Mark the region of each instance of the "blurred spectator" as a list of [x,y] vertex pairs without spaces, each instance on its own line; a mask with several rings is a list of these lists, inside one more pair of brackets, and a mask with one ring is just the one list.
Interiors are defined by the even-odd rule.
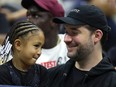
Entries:
[[116,45],[114,48],[113,46],[110,50],[109,52],[108,50],[108,55],[111,59],[112,64],[115,66],[116,66]]
[[0,0],[0,43],[1,45],[3,41],[6,35],[6,34],[9,30],[11,25],[16,21],[21,20],[25,18],[26,10],[22,8],[21,3],[20,5],[21,1],[22,0]]
[[65,14],[66,16],[73,7],[76,0],[58,0],[62,5],[65,11]]
[[21,1],[22,0],[2,0],[0,1],[1,5],[0,3],[1,8],[1,12],[5,14],[7,19],[11,26],[12,26],[13,23],[17,21],[25,19],[26,9],[22,8],[21,3],[20,5]]
[[5,37],[7,32],[9,31],[10,27],[11,25],[12,27],[12,24],[16,21],[20,20],[25,19],[26,10],[22,8],[21,3],[20,5],[21,1],[22,0],[0,0],[0,24],[1,22],[0,27],[0,45],[2,43]]
[[0,43],[1,45],[3,41],[6,35],[6,34],[9,30],[9,24],[4,14],[0,13]]

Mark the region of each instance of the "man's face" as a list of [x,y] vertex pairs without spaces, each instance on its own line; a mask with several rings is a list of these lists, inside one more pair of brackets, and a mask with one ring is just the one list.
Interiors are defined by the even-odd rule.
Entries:
[[27,12],[27,18],[32,22],[38,26],[43,30],[44,34],[48,33],[50,31],[51,25],[50,23],[52,19],[52,15],[48,12],[46,11],[42,11],[40,10],[36,7],[30,7]]
[[80,61],[86,59],[92,52],[94,48],[94,43],[93,36],[90,32],[89,30],[82,26],[81,27],[77,26],[65,25],[66,30],[66,34],[64,38],[64,40],[67,46],[68,50],[68,54],[67,54],[69,58],[70,58],[76,61]]

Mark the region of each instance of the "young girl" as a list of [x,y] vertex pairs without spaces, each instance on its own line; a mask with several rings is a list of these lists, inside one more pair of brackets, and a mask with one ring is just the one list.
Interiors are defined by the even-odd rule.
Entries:
[[3,59],[2,63],[6,61],[8,56],[10,53],[11,51],[13,57],[10,61],[5,63],[0,66],[0,86],[1,84],[10,85],[26,86],[35,87],[44,87],[46,86],[47,76],[47,69],[43,67],[40,65],[36,65],[35,63],[39,56],[40,56],[41,52],[42,45],[44,44],[44,35],[40,28],[39,28],[33,24],[27,21],[22,21],[15,24],[7,35],[5,40],[3,44],[3,46],[0,52],[1,56]]

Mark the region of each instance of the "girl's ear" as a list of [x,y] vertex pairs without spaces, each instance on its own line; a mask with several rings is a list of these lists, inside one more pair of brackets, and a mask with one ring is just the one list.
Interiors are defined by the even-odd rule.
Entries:
[[14,42],[14,46],[16,50],[17,49],[19,52],[21,49],[22,44],[20,39],[16,39]]

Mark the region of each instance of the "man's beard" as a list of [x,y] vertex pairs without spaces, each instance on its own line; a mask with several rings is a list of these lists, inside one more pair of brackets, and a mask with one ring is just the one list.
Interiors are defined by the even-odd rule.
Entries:
[[94,46],[91,40],[88,40],[88,41],[89,42],[84,45],[80,45],[78,50],[77,48],[77,52],[76,50],[75,54],[71,55],[68,55],[69,58],[75,61],[79,61],[78,62],[83,60],[89,56],[89,54],[91,54],[93,50]]

